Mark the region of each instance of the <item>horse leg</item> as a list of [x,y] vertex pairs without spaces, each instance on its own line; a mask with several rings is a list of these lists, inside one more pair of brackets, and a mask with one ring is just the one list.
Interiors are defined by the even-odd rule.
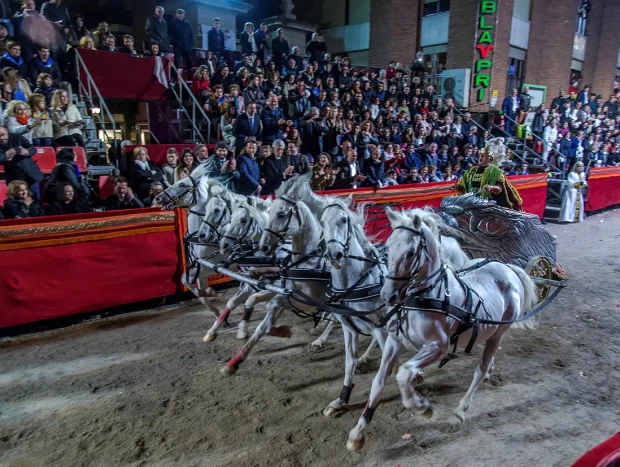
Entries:
[[465,417],[465,412],[470,408],[474,394],[476,393],[478,387],[485,377],[493,361],[496,352],[501,342],[504,332],[493,334],[493,336],[486,341],[483,353],[480,361],[474,373],[474,377],[470,386],[466,394],[461,400],[457,409],[456,408],[454,424],[461,427],[464,423]]
[[449,349],[449,340],[446,334],[444,339],[427,342],[417,354],[411,359],[400,367],[396,377],[401,394],[403,406],[408,409],[412,410],[430,419],[433,414],[433,408],[429,401],[419,396],[415,390],[415,384],[421,369],[437,361],[444,355],[446,355]]
[[388,337],[383,351],[380,368],[373,380],[369,398],[362,414],[358,421],[357,425],[350,431],[347,443],[347,448],[352,451],[358,451],[363,447],[366,435],[366,431],[379,402],[379,398],[388,377],[395,367],[398,361],[398,357],[401,350],[401,346],[393,337]]
[[360,366],[368,364],[370,361],[370,355],[371,353],[377,345],[378,341],[374,335],[368,347],[364,353],[358,360],[358,365]]
[[314,341],[310,344],[309,349],[312,352],[318,352],[326,341],[328,337],[331,333],[335,325],[333,317],[329,322],[322,334]]
[[266,314],[263,320],[259,324],[250,338],[236,355],[227,362],[226,366],[221,369],[221,373],[225,375],[234,375],[242,362],[246,360],[255,344],[259,341],[261,337],[268,333],[276,322],[283,308],[283,298],[277,296],[269,301],[266,306]]
[[323,410],[323,414],[328,417],[338,415],[342,410],[344,405],[348,404],[350,396],[353,386],[352,382],[357,362],[357,350],[359,334],[348,327],[343,325],[344,340],[345,348],[345,375],[343,387],[340,396],[335,400],[329,403],[329,405]]
[[243,301],[244,301],[251,292],[248,286],[242,286],[234,296],[229,299],[221,315],[218,313],[214,324],[204,337],[202,341],[209,342],[215,340],[219,329],[226,320],[230,313],[232,311]]
[[277,294],[271,291],[262,291],[254,294],[247,298],[244,304],[244,311],[242,319],[239,323],[237,332],[236,337],[238,339],[247,339],[247,324],[251,317],[253,310],[257,303],[261,303],[269,300]]

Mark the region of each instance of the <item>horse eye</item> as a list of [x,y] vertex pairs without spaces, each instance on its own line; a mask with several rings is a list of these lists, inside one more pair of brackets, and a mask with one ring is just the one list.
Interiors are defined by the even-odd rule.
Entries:
[[346,217],[341,219],[341,223],[345,224],[347,222],[347,218]]
[[214,214],[215,212],[216,214],[220,212],[220,210],[221,209],[217,208],[214,210]]
[[410,251],[407,253],[407,257],[411,259],[412,258],[414,257],[415,253],[414,251]]
[[286,217],[286,214],[283,212],[279,212],[277,216],[280,219],[282,219]]
[[245,224],[246,223],[246,219],[242,219],[240,222],[241,224]]

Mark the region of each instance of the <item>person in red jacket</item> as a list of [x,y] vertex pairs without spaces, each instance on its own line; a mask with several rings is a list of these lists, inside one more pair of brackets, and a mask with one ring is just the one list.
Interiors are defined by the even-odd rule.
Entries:
[[201,65],[196,72],[193,78],[191,88],[192,93],[196,96],[200,103],[204,105],[204,104],[211,93],[210,75],[209,74],[208,67],[205,65]]

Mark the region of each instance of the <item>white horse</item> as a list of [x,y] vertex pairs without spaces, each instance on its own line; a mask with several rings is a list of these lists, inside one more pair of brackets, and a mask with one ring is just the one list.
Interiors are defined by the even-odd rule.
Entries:
[[[325,248],[325,256],[332,268],[330,289],[333,297],[340,297],[335,302],[341,302],[353,310],[370,313],[362,317],[346,316],[339,314],[333,314],[342,324],[345,348],[345,375],[341,395],[324,409],[323,415],[332,416],[340,413],[348,403],[353,386],[353,378],[357,364],[368,360],[371,352],[377,342],[383,348],[387,335],[387,329],[374,327],[374,323],[384,316],[386,310],[379,294],[386,271],[379,251],[370,243],[364,232],[363,206],[360,207],[360,214],[352,212],[349,208],[351,198],[324,197],[325,206],[321,218]],[[357,355],[359,332],[373,336],[372,342],[358,362]]]
[[[485,344],[482,356],[469,389],[460,402],[455,414],[456,427],[462,425],[478,386],[493,368],[494,356],[511,322],[533,309],[537,302],[536,286],[521,268],[496,262],[491,262],[457,277],[451,269],[446,267],[439,254],[439,242],[425,225],[419,215],[387,210],[393,231],[387,242],[388,250],[388,274],[381,292],[382,299],[392,305],[405,303],[409,294],[423,293],[426,298],[447,301],[452,305],[470,310],[478,308],[478,317],[487,320],[507,322],[506,324],[479,324],[477,342]],[[414,309],[407,310],[406,306],[400,327],[396,316],[387,324],[389,335],[385,345],[380,368],[373,381],[369,400],[357,424],[349,434],[347,449],[358,450],[363,447],[368,426],[379,401],[379,397],[388,376],[397,364],[399,353],[404,349],[417,351],[416,355],[400,367],[396,376],[404,407],[431,418],[433,412],[431,404],[415,392],[416,377],[420,370],[446,357],[450,349],[451,339],[457,332],[460,322],[445,314]],[[458,341],[459,347],[469,346],[472,335],[472,328],[463,333]],[[532,322],[516,323],[522,327],[533,327]]]

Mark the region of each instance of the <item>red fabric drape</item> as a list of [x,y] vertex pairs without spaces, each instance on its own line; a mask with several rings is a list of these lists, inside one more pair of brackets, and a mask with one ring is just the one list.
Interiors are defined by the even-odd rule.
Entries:
[[620,167],[602,167],[591,169],[588,181],[589,188],[588,192],[588,196],[586,204],[586,211],[596,211],[611,206],[620,204]]
[[[157,79],[154,74],[155,66],[155,57],[133,58],[129,54],[80,49],[79,52],[87,69],[104,99],[159,100],[164,97],[166,89]],[[85,86],[88,88],[85,70],[81,66],[80,77]],[[169,59],[162,59],[166,70]]]

